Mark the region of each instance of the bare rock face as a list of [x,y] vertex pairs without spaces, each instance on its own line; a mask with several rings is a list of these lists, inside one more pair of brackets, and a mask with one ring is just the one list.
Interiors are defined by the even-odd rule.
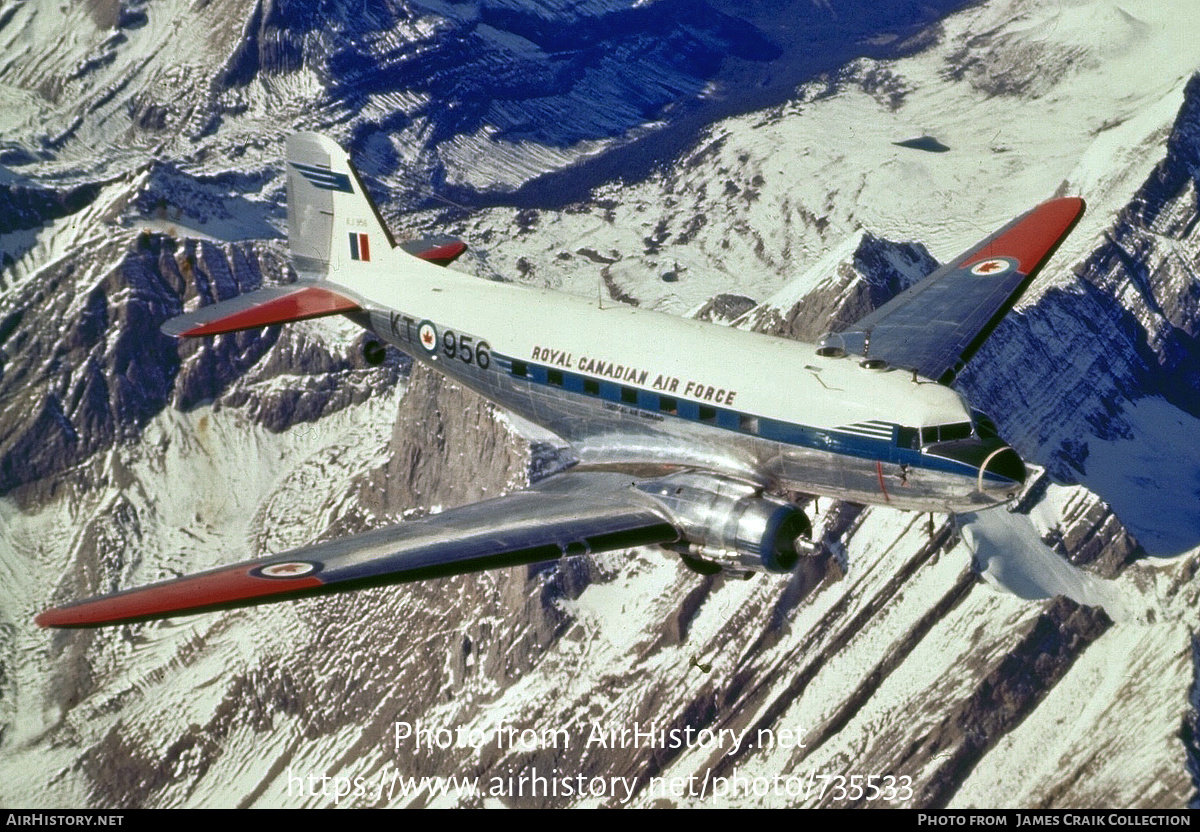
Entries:
[[1015,646],[993,666],[972,694],[945,716],[938,727],[930,731],[918,752],[907,760],[916,770],[933,759],[944,759],[919,798],[920,805],[929,808],[944,808],[980,758],[1002,737],[1036,708],[1039,701],[1064,675],[1078,656],[1113,624],[1103,610],[1081,606],[1061,596],[1050,603]]
[[859,319],[940,266],[923,245],[882,240],[869,233],[863,233],[851,258],[838,266],[836,272],[786,308],[768,304],[761,305],[744,314],[737,323],[758,331],[811,344],[816,342],[825,334],[839,330]]
[[1109,508],[1097,497],[1088,494],[1089,499],[1081,499],[1065,514],[1063,526],[1046,541],[1051,544],[1059,542],[1061,549],[1073,564],[1086,565],[1102,577],[1113,578],[1138,559],[1145,557],[1145,552]]
[[756,303],[752,298],[733,294],[720,294],[708,301],[696,312],[695,317],[700,320],[721,323],[727,323],[735,320],[753,309]]
[[[170,404],[183,412],[211,403],[243,409],[257,422],[276,432],[360,402],[397,381],[408,365],[396,358],[377,369],[366,366],[357,343],[347,344],[337,356],[299,331],[270,327],[209,338],[176,340],[159,331],[163,322],[187,308],[231,298],[269,282],[285,282],[288,272],[277,249],[246,244],[224,245],[147,234],[114,236],[106,250],[119,264],[94,283],[80,301],[73,287],[84,264],[73,257],[20,287],[0,304],[0,494],[17,491],[21,500],[35,503],[52,495],[51,478],[121,441],[135,441],[149,420]],[[282,377],[295,380],[286,386],[277,383]]]
[[525,470],[528,445],[496,420],[493,406],[473,392],[420,365],[415,365],[393,429],[392,457],[383,470],[372,477],[372,485],[383,497],[381,508],[390,515],[401,515],[416,508],[448,507],[496,497],[527,483],[513,477]]
[[[118,438],[129,438],[167,403],[179,365],[171,339],[157,331],[162,321],[179,310],[182,285],[177,272],[159,268],[172,257],[152,243],[125,256],[119,266],[88,285],[82,298],[76,296],[77,271],[86,267],[79,258],[67,258],[4,298],[1,329],[5,332],[0,368],[0,494],[26,484],[43,483],[23,493],[26,500],[48,495],[46,479],[83,460]],[[116,255],[128,240],[110,242],[109,255]]]
[[[0,234],[6,234],[12,231],[35,228],[50,220],[75,213],[94,200],[100,188],[99,183],[90,183],[62,188],[41,187],[34,185],[7,183],[0,187]],[[9,163],[14,160],[0,158],[0,164]]]

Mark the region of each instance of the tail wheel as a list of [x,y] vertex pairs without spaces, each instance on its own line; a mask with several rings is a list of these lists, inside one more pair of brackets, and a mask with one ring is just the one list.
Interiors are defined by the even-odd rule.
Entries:
[[377,366],[383,363],[386,357],[387,351],[386,347],[379,341],[371,340],[366,342],[363,348],[363,355],[368,364],[372,366]]

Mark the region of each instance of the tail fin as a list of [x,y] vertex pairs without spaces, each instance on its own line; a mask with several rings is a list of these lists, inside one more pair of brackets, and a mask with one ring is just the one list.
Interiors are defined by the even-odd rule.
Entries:
[[292,263],[299,275],[311,281],[328,278],[351,292],[309,283],[261,288],[174,318],[163,324],[162,331],[174,337],[215,335],[362,309],[354,294],[366,295],[366,287],[379,273],[370,267],[394,256],[393,252],[445,266],[467,248],[462,242],[445,236],[411,241],[398,248],[344,151],[330,139],[315,133],[290,135],[287,142],[288,239]]
[[313,133],[291,135],[287,140],[288,239],[294,267],[301,276],[309,278],[333,277],[348,285],[354,285],[355,272],[362,272],[367,264],[386,258],[395,247],[395,243],[345,152],[329,138]]

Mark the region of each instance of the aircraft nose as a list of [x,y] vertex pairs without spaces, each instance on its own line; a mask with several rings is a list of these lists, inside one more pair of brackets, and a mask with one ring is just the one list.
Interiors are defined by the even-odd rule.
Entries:
[[978,479],[980,491],[998,499],[1008,499],[1016,495],[1025,482],[1027,475],[1027,470],[1022,458],[1010,447],[1003,444],[991,450],[981,465]]
[[976,487],[979,492],[998,502],[1006,501],[1018,493],[1027,478],[1027,469],[1017,452],[997,437],[982,438],[971,437],[967,439],[932,444],[924,449],[926,453],[951,459],[969,466],[976,471]]

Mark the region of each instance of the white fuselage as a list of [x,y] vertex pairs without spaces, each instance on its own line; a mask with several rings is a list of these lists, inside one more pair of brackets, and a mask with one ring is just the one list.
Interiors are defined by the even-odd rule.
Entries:
[[812,345],[615,304],[605,306],[561,293],[478,279],[432,265],[395,250],[382,252],[374,263],[332,268],[326,279],[353,294],[367,312],[360,321],[384,340],[468,386],[499,405],[564,437],[585,464],[640,465],[651,463],[711,470],[751,480],[770,490],[792,490],[920,510],[961,510],[996,503],[1003,497],[975,465],[927,453],[915,441],[918,429],[954,425],[961,432],[970,421],[969,411],[955,391],[903,371],[866,369],[855,358],[819,356]]

